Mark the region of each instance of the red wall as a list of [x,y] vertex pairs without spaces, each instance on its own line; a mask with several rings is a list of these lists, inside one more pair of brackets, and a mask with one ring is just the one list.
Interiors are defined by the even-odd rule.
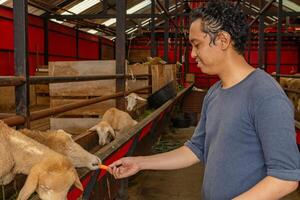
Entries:
[[[97,60],[101,59],[99,55],[99,43],[102,43],[101,49],[102,49],[104,45],[114,48],[114,44],[112,41],[79,31],[78,50],[76,47],[76,30],[50,21],[48,27],[48,57],[49,61],[87,60]],[[13,16],[12,9],[6,7],[0,6],[0,75],[14,75],[14,56],[13,49],[14,51],[13,32]],[[28,18],[28,38],[29,58],[28,56],[30,71],[30,75],[34,75],[37,66],[44,65],[44,26],[43,19],[37,16],[29,15]],[[102,39],[102,42],[98,41]]]
[[[300,72],[299,66],[300,58],[299,54],[300,48],[295,42],[291,41],[283,41],[281,51],[281,63],[280,72],[283,74],[291,74]],[[195,60],[190,57],[189,62],[190,65],[189,70],[190,73],[195,73],[196,77],[196,86],[206,88],[210,86],[218,80],[216,77],[205,76],[197,66]],[[276,71],[276,41],[267,41],[265,45],[266,66],[266,70],[270,73]],[[257,42],[252,42],[250,53],[250,60],[248,60],[248,48],[246,48],[245,55],[246,60],[254,67],[258,67],[258,46]],[[133,50],[139,49],[144,50],[151,50],[149,43],[150,38],[138,38],[137,41],[133,41],[130,48]],[[169,63],[175,63],[174,54],[174,44],[171,40],[169,43],[169,51],[168,55]],[[157,52],[159,57],[164,58],[164,46],[163,38],[160,38],[158,42]],[[181,55],[179,55],[179,48],[178,46],[177,55],[177,60],[178,62]],[[182,55],[184,52],[184,47],[182,50]],[[191,53],[191,49],[190,47],[189,53]]]

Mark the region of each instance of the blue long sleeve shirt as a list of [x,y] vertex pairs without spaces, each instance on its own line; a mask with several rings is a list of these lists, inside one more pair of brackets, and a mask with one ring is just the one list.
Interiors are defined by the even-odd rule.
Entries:
[[300,180],[300,155],[296,144],[293,106],[277,82],[270,76],[262,70],[256,69],[242,81],[230,88],[226,89],[222,89],[221,82],[217,82],[208,92],[203,103],[201,118],[195,131],[191,139],[185,143],[205,166],[202,194],[205,200],[224,200],[231,199],[250,189],[267,176],[271,176],[285,180]]

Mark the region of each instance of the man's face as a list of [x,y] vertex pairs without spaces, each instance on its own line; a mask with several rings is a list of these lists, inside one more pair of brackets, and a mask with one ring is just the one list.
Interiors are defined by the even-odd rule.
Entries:
[[224,54],[221,48],[220,47],[220,43],[218,40],[218,36],[216,39],[215,44],[211,43],[210,45],[210,40],[211,40],[210,36],[202,31],[202,24],[200,19],[193,22],[190,27],[189,39],[192,46],[192,48],[191,57],[195,59],[197,63],[197,65],[201,70],[204,73],[211,75],[215,75],[219,74],[220,70],[222,69],[220,65],[223,58]]

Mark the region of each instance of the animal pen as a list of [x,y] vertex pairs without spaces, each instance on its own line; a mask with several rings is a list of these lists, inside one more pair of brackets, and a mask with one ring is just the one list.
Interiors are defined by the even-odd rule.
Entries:
[[[169,80],[177,81],[176,74],[176,66],[171,75],[161,82],[162,80],[153,81],[152,76],[159,76],[164,73],[159,69],[163,66],[152,67],[152,73],[138,73],[134,75],[134,79],[138,80],[149,80],[147,85],[141,87],[126,91],[125,83],[127,79],[132,80],[133,74],[120,69],[120,59],[117,57],[115,65],[117,74],[68,76],[64,75],[56,76],[29,76],[28,66],[26,54],[26,20],[23,1],[19,1],[14,5],[15,25],[15,40],[20,40],[15,45],[15,76],[5,77],[0,77],[0,86],[15,86],[16,105],[16,115],[2,113],[0,117],[7,125],[19,128],[25,127],[30,128],[31,121],[39,120],[46,117],[53,116],[86,106],[112,99],[116,99],[116,106],[124,104],[123,97],[132,92],[148,94],[158,89]],[[97,140],[98,135],[94,132],[90,133],[84,132],[75,136],[73,139],[85,149],[94,154],[100,157],[103,163],[107,165],[122,157],[130,155],[139,155],[146,154],[158,138],[163,127],[169,119],[173,108],[192,87],[191,85],[177,93],[176,97],[168,101],[139,122],[136,126],[127,131],[123,136],[115,140],[102,148],[98,145]],[[115,91],[116,92],[96,97],[83,99],[63,105],[55,106],[41,110],[30,112],[29,109],[30,95],[29,91],[30,85],[41,84],[52,84],[76,82],[90,81],[99,81],[100,80],[116,80]],[[82,192],[74,187],[68,192],[68,199],[76,199],[82,195],[83,199],[110,199],[119,198],[124,199],[126,195],[128,180],[117,181],[112,176],[101,170],[91,171],[84,169],[79,169],[78,172],[82,183],[84,187],[84,191]],[[24,181],[21,176],[18,180],[2,189],[2,198],[6,199],[13,198],[8,196],[15,192],[15,189],[20,187]],[[31,199],[38,199],[38,195],[34,195]]]
[[[60,128],[69,124],[83,123],[90,124],[110,106],[115,106],[125,110],[124,97],[133,92],[143,95],[147,97],[152,94],[170,81],[177,82],[186,86],[178,92],[175,97],[169,100],[144,118],[134,127],[127,130],[125,134],[103,147],[99,146],[97,133],[80,130],[72,137],[80,146],[101,158],[103,164],[108,165],[121,157],[133,155],[143,155],[147,154],[160,135],[164,127],[168,122],[175,107],[191,90],[195,81],[196,86],[203,86],[207,88],[217,81],[217,77],[204,75],[189,58],[190,48],[186,32],[189,22],[188,17],[189,13],[179,11],[179,5],[183,7],[185,0],[176,0],[172,12],[169,8],[170,1],[166,0],[164,6],[160,1],[151,0],[151,13],[145,14],[126,14],[126,1],[116,0],[115,14],[110,14],[107,0],[103,1],[103,13],[98,14],[60,15],[55,12],[48,14],[39,22],[42,26],[35,25],[34,28],[44,28],[44,51],[43,56],[44,64],[53,67],[48,76],[30,76],[30,69],[28,59],[28,0],[13,0],[14,54],[14,76],[0,76],[0,87],[14,86],[15,101],[10,99],[15,106],[15,114],[7,113],[0,113],[0,119],[8,125],[16,128],[31,127],[31,122],[52,116],[50,124],[53,128]],[[85,61],[71,62],[49,62],[48,30],[51,19],[64,20],[76,20],[85,18],[94,19],[105,19],[116,18],[115,40],[113,56],[98,66],[97,73],[94,72],[94,64]],[[82,196],[82,199],[127,199],[128,179],[116,180],[104,170],[91,171],[81,168],[77,170],[84,188],[84,192],[74,187],[69,190],[68,199],[73,200]],[[144,43],[143,49],[147,49],[152,57],[161,56],[168,62],[170,58],[171,46],[172,50],[173,63],[181,62],[185,65],[178,71],[176,64],[168,65],[142,65],[143,70],[135,69],[135,66],[126,65],[126,50],[129,56],[139,51],[138,45],[132,47],[131,52],[126,49],[126,20],[149,18],[149,36]],[[259,19],[259,29],[255,29],[258,35],[250,35],[247,55],[249,63],[262,68],[267,66],[268,56],[263,53],[265,49],[264,42],[264,17],[268,14],[267,10],[275,0],[268,2],[254,18],[251,25]],[[281,71],[282,59],[280,55],[282,48],[282,38],[290,36],[281,32],[283,18],[293,13],[283,12],[283,0],[278,0],[278,15],[277,34],[269,33],[268,40],[278,42],[272,44],[276,49],[276,63],[272,65],[276,72],[274,76],[278,81],[283,78],[292,78],[299,79],[300,75],[288,75]],[[50,97],[51,107],[40,110],[30,111],[30,89],[32,85],[50,84]],[[14,192],[24,184],[24,177],[19,177],[14,182],[2,188],[1,199],[12,199]],[[99,89],[87,91],[86,87],[92,86],[94,81],[111,81],[106,88],[109,92]],[[289,97],[300,93],[299,88],[283,87]],[[80,32],[76,28],[76,59],[80,61],[79,42]],[[156,18],[165,20],[162,33],[156,32]],[[72,66],[69,71],[55,72],[55,66],[64,64]],[[103,41],[99,39],[99,49],[96,63],[102,62],[104,52],[101,48]],[[59,93],[51,94],[61,87],[65,93],[71,82],[74,86],[69,95]],[[300,109],[295,114],[295,127],[300,131]],[[87,73],[73,68],[77,64],[91,71]],[[98,71],[100,67],[115,66],[104,73]],[[245,7],[252,8],[252,2],[238,1]],[[83,113],[82,108],[90,107],[93,112]],[[147,108],[145,104],[138,108],[138,112],[143,112]],[[77,88],[81,87],[81,91],[77,91],[77,95],[71,95]],[[107,101],[111,102],[105,106],[96,107]],[[101,27],[107,33],[111,33],[109,28]],[[297,136],[298,148],[300,143],[300,132]],[[260,41],[257,50],[253,42]],[[164,73],[163,69],[167,69],[168,75],[161,77]],[[31,199],[39,199],[38,195],[33,195]],[[253,59],[257,57],[258,63],[253,63]],[[84,118],[71,118],[75,116],[81,116]],[[169,31],[173,31],[173,39]],[[296,104],[300,107],[298,98]],[[159,15],[156,8],[161,11]],[[162,41],[158,36],[163,36]],[[95,93],[86,93],[91,91]],[[192,84],[184,84],[188,82]]]
[[[95,132],[91,133],[85,133],[75,136],[74,140],[84,148],[100,157],[104,164],[108,164],[124,156],[136,154],[143,154],[147,152],[158,138],[161,128],[170,117],[171,111],[176,103],[178,102],[191,87],[191,85],[178,93],[176,97],[167,102],[141,121],[135,127],[131,129],[121,138],[115,140],[101,149],[97,143],[97,135]],[[122,196],[126,195],[126,181],[116,181],[104,171],[90,171],[80,169],[79,174],[82,182],[85,189],[83,193],[84,199],[110,199],[114,197],[118,194]],[[114,94],[88,99],[78,103],[72,103],[65,105],[38,111],[32,112],[26,117],[19,115],[11,116],[1,119],[7,124],[11,126],[18,126],[27,123],[28,127],[31,121],[52,115],[54,115],[74,109],[110,99],[121,97],[132,92],[136,92],[151,88],[151,86],[148,86],[125,92],[118,92]],[[117,75],[89,76],[78,76],[72,77],[68,76],[62,77],[30,77],[28,82],[25,82],[24,78],[17,77],[1,78],[0,83],[1,86],[13,86],[20,87],[28,84],[53,83],[57,83],[98,80],[115,79],[120,79],[124,77],[124,75],[121,74]],[[68,199],[76,199],[81,195],[81,191],[74,188],[68,193]],[[20,93],[16,93],[17,98],[24,99],[29,97]],[[148,74],[144,75],[137,75],[136,78],[143,77],[148,77],[151,75]],[[17,104],[22,108],[28,109],[25,105]],[[126,78],[130,78],[130,75],[126,75]]]

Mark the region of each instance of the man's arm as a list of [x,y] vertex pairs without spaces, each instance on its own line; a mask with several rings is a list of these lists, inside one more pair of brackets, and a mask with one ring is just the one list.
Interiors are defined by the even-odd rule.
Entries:
[[184,168],[192,165],[200,161],[195,154],[186,146],[183,146],[179,148],[169,152],[154,155],[150,156],[130,157],[125,157],[118,160],[113,163],[109,166],[109,172],[115,176],[115,178],[124,178],[135,174],[141,170],[170,170]]
[[276,178],[271,176],[268,176],[262,180],[248,191],[242,194],[235,198],[233,199],[236,200],[253,200],[251,199],[260,200],[267,200],[265,199],[272,200],[276,200],[281,198],[292,192],[297,189],[298,185],[298,181],[288,181]]

